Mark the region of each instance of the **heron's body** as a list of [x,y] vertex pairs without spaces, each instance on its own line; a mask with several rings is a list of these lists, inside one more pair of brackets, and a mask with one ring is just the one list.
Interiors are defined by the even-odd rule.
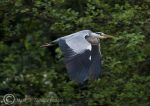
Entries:
[[66,67],[68,71],[70,79],[74,80],[75,81],[78,83],[82,83],[88,79],[97,79],[99,76],[102,70],[101,67],[101,61],[99,49],[99,35],[89,30],[83,30],[78,32],[62,37],[61,37],[52,42],[53,43],[58,43],[60,48],[63,53],[65,61]]
[[67,45],[71,48],[73,48],[73,51],[78,54],[79,53],[83,51],[89,46],[90,46],[90,44],[86,39],[85,41],[85,36],[89,36],[89,32],[90,33],[92,32],[89,30],[84,30],[82,31],[81,31],[71,34],[70,35],[59,38],[58,37],[58,41],[59,46],[61,46],[59,43],[62,43],[60,42],[65,41]]

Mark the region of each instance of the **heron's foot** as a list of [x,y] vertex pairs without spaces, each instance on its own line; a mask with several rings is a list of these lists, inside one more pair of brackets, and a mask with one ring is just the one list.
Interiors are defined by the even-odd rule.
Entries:
[[55,44],[47,43],[46,44],[39,46],[42,47],[46,47],[53,46]]

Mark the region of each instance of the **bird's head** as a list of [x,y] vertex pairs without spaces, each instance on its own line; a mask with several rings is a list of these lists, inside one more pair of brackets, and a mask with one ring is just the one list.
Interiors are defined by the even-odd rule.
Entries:
[[106,34],[105,34],[102,32],[96,32],[91,35],[95,36],[100,39],[106,39],[115,38],[113,36]]

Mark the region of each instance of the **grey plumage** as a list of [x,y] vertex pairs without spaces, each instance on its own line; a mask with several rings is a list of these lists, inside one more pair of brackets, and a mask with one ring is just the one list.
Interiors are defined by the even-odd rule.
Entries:
[[[58,43],[59,46],[64,56],[65,63],[67,68],[70,79],[76,81],[77,83],[81,83],[81,84],[88,79],[96,79],[99,77],[102,70],[101,65],[101,58],[99,50],[99,37],[100,39],[102,35],[100,33],[102,32],[94,33],[89,30],[83,30],[78,32],[62,37],[61,37],[52,42],[53,43]],[[48,46],[52,44],[50,43],[49,43]],[[102,34],[104,34],[103,32]],[[103,36],[102,38],[104,38]],[[45,44],[44,46],[46,46]]]

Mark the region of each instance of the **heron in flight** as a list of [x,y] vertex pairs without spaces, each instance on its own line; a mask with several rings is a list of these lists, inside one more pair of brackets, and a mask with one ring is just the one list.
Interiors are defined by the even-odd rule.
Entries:
[[78,32],[62,37],[61,37],[49,43],[47,43],[41,46],[42,47],[46,47],[51,46],[55,44],[58,44],[64,56],[64,60],[70,79],[80,84],[84,83],[86,80],[91,79],[97,79],[100,75],[102,69],[101,67],[101,63],[100,48],[99,43],[100,39],[103,39],[112,38],[112,36],[105,34],[101,32],[95,32],[95,33],[89,30],[83,30]]

